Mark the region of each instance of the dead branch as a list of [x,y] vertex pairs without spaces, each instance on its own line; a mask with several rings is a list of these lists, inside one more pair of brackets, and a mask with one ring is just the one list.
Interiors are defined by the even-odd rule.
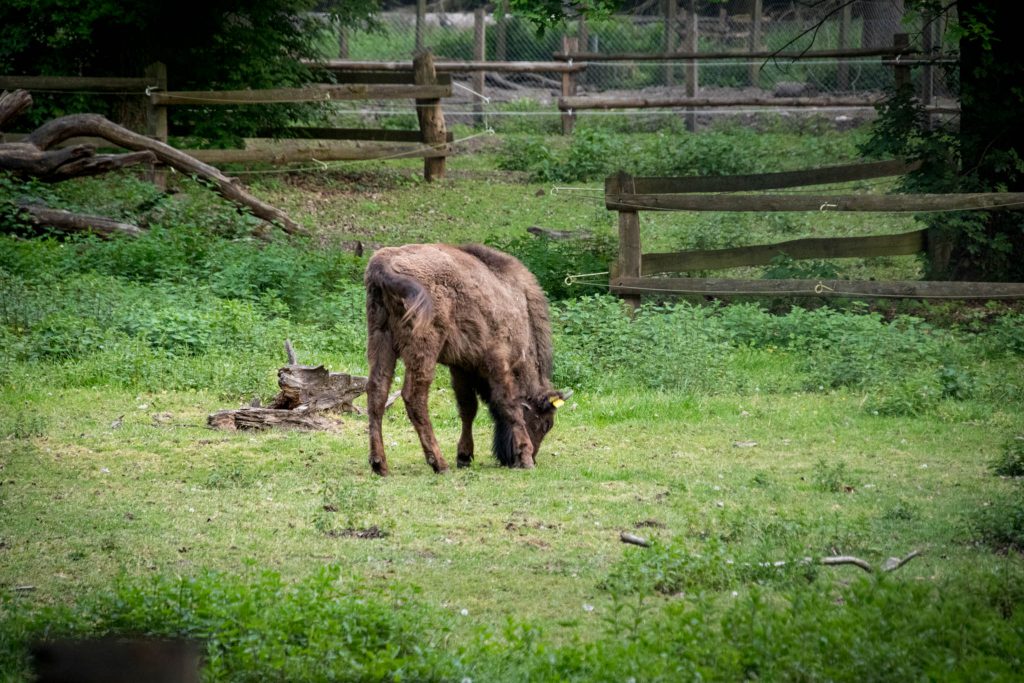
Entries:
[[29,222],[38,227],[48,227],[63,232],[91,232],[103,237],[110,237],[116,234],[124,234],[132,236],[137,236],[142,233],[141,229],[135,225],[119,222],[108,218],[75,213],[28,204],[18,204],[19,209],[28,216]]
[[631,544],[646,548],[651,546],[649,541],[644,538],[623,530],[620,534],[620,540],[624,543]]
[[340,421],[330,419],[314,414],[294,410],[250,407],[230,410],[221,410],[207,417],[207,423],[209,427],[228,431],[249,430],[257,431],[274,428],[296,429],[310,431],[335,431],[341,428]]
[[290,234],[305,232],[282,211],[261,201],[241,188],[234,179],[228,178],[216,168],[200,161],[166,144],[126,129],[97,114],[73,114],[49,121],[29,135],[26,141],[44,150],[73,137],[100,137],[120,147],[137,151],[150,150],[159,161],[189,176],[194,176],[211,184],[215,190],[228,200],[248,208],[258,217],[272,223],[278,223]]
[[293,347],[290,340],[285,340],[285,347],[286,353],[288,360],[289,366],[298,365],[297,357]]
[[4,90],[0,95],[0,130],[3,130],[7,121],[14,118],[32,105],[32,98],[28,91],[24,90],[16,90],[12,92]]
[[[279,224],[289,234],[306,232],[282,211],[256,198],[216,168],[200,161],[166,144],[129,130],[95,114],[73,114],[49,121],[30,134],[21,143],[0,143],[0,169],[11,170],[18,174],[53,182],[83,175],[93,175],[140,163],[158,161],[186,175],[192,176],[208,184],[226,199],[249,210],[258,217],[268,222]],[[31,96],[27,91],[19,90],[0,96],[0,126],[32,104]],[[57,148],[61,143],[76,137],[97,137],[133,152],[128,154],[97,156],[93,145],[74,145],[64,148]]]
[[[871,564],[864,560],[853,556],[829,556],[820,558],[816,561],[810,557],[805,557],[795,562],[786,561],[764,562],[758,566],[780,568],[792,564],[808,565],[813,564],[819,564],[827,566],[848,565],[854,565],[868,573],[874,573],[875,571]],[[922,555],[921,551],[915,550],[902,558],[890,557],[879,567],[879,572],[886,573],[897,570],[916,557]],[[624,531],[619,534],[621,542],[647,548],[651,546],[650,542],[645,538]]]

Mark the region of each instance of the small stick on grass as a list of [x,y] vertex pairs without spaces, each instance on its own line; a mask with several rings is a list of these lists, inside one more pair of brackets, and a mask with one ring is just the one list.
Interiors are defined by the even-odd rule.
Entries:
[[650,547],[650,542],[644,538],[625,531],[620,532],[620,540],[625,543],[636,545],[642,547]]

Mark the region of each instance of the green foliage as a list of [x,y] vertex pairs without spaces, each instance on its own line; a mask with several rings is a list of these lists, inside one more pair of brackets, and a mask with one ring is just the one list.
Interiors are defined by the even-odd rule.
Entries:
[[783,132],[766,134],[739,127],[724,127],[696,134],[686,132],[678,121],[652,136],[634,137],[626,134],[636,132],[627,124],[627,130],[617,130],[615,124],[589,121],[576,127],[567,147],[556,146],[548,139],[535,136],[509,136],[498,158],[499,168],[529,172],[533,180],[539,182],[580,182],[598,180],[620,169],[639,176],[678,176],[695,175],[710,176],[762,172],[833,164],[856,157],[855,136],[841,136],[831,133],[808,136]]
[[1018,483],[1012,491],[999,493],[968,516],[972,529],[978,540],[1000,551],[1009,551],[1024,552],[1024,485]]
[[342,480],[330,481],[321,486],[322,497],[320,505],[313,515],[313,526],[321,533],[329,535],[341,535],[374,529],[376,533],[382,533],[379,528],[380,519],[375,517],[379,512],[377,481],[365,482],[357,482]]
[[850,485],[848,478],[847,466],[845,462],[839,461],[831,463],[822,458],[815,463],[813,471],[813,481],[818,490],[828,493],[839,493],[844,491],[844,487]]
[[[15,75],[73,75],[139,77],[146,65],[162,61],[166,66],[171,90],[222,90],[298,86],[318,78],[300,59],[321,57],[321,36],[325,29],[336,35],[339,24],[363,21],[377,5],[371,0],[319,3],[309,0],[265,0],[196,5],[186,12],[166,3],[137,0],[116,3],[94,0],[70,3],[63,0],[16,0],[0,4],[0,25],[5,26],[5,39],[0,47],[0,72]],[[231,143],[262,128],[277,128],[318,111],[315,105],[204,106],[172,107],[169,117],[172,129],[182,130],[200,142],[215,145]],[[37,93],[26,120],[36,125],[47,119],[73,112],[97,112],[116,119],[140,98]],[[312,15],[314,8],[330,14]]]
[[679,538],[668,544],[654,542],[645,550],[628,552],[612,569],[602,584],[602,588],[618,595],[634,593],[644,594],[659,593],[668,595],[718,592],[733,588],[743,582],[754,580],[768,571],[783,574],[773,567],[769,568],[750,562],[737,562],[725,544],[715,538],[709,538],[692,547]]
[[616,245],[610,238],[602,236],[589,239],[567,240],[550,240],[534,237],[519,237],[507,240],[492,240],[488,243],[519,258],[534,275],[550,300],[570,299],[577,294],[576,290],[565,282],[568,275],[603,272],[614,258]]
[[1000,476],[1013,477],[1024,477],[1024,435],[1016,435],[1006,443],[1001,454],[992,464],[992,469],[994,473]]
[[293,584],[272,571],[252,569],[240,576],[205,571],[192,578],[161,576],[146,580],[122,580],[112,591],[82,601],[73,611],[64,609],[21,610],[8,595],[0,606],[0,629],[8,636],[0,653],[0,668],[6,671],[26,671],[27,646],[34,638],[68,636],[127,636],[184,637],[203,642],[203,680],[375,681],[402,678],[425,681],[444,680],[452,674],[453,661],[443,650],[444,627],[434,619],[428,628],[423,611],[407,596],[388,597],[340,578],[340,567],[326,567]]
[[765,270],[764,279],[835,279],[839,277],[839,269],[832,263],[827,261],[810,259],[796,260],[784,254],[780,254],[772,259],[770,264]]
[[618,299],[606,296],[593,296],[557,303],[552,309],[556,351],[556,384],[600,390],[613,390],[626,386],[649,388],[670,388],[685,395],[711,391],[724,380],[723,345],[714,335],[709,310],[684,304],[646,305],[631,316]]

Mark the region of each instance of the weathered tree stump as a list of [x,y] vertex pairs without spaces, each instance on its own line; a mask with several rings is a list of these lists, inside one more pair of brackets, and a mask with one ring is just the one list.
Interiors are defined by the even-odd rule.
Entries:
[[334,431],[341,428],[341,421],[320,413],[360,412],[351,402],[365,391],[367,378],[341,373],[330,372],[322,366],[307,366],[299,365],[290,342],[286,341],[285,345],[289,364],[278,369],[278,383],[280,391],[267,407],[255,405],[232,410],[222,410],[209,416],[207,422],[210,427],[229,431],[279,428],[315,431]]

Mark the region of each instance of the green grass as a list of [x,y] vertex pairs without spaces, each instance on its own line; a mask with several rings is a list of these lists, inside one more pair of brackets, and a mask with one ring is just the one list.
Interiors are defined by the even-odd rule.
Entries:
[[[615,300],[561,284],[565,275],[604,259],[615,225],[592,182],[575,194],[494,170],[495,155],[451,159],[451,178],[428,186],[415,178],[418,163],[347,165],[340,171],[263,177],[254,189],[314,230],[316,238],[263,245],[246,238],[249,222],[186,181],[175,199],[162,201],[128,178],[82,181],[46,190],[69,209],[100,203],[123,218],[161,226],[137,241],[2,239],[0,266],[0,680],[26,680],[26,644],[43,633],[187,635],[205,642],[207,680],[579,680],[943,680],[1016,680],[1024,663],[1024,513],[1019,468],[1024,409],[1024,319],[1013,306],[870,305],[847,302],[789,310],[789,302],[721,306],[653,303],[631,318]],[[204,426],[207,414],[273,395],[285,337],[294,340],[301,362],[365,374],[361,273],[364,262],[336,246],[357,239],[373,245],[420,241],[489,241],[517,251],[551,289],[558,384],[576,389],[530,472],[504,470],[486,452],[490,420],[480,416],[474,467],[433,476],[399,402],[384,419],[392,477],[375,478],[366,461],[366,417],[346,414],[337,433],[221,433]],[[644,238],[665,249],[912,229],[912,218],[825,221],[820,217],[643,215]],[[431,391],[431,410],[443,452],[452,459],[460,424],[445,371]],[[850,553],[876,565],[916,549],[923,554],[892,575],[803,563],[803,559]],[[832,263],[849,277],[913,277],[918,265],[896,260]],[[594,232],[590,247],[547,248],[522,232],[532,225]],[[651,539],[648,550],[620,543],[622,530]]]

